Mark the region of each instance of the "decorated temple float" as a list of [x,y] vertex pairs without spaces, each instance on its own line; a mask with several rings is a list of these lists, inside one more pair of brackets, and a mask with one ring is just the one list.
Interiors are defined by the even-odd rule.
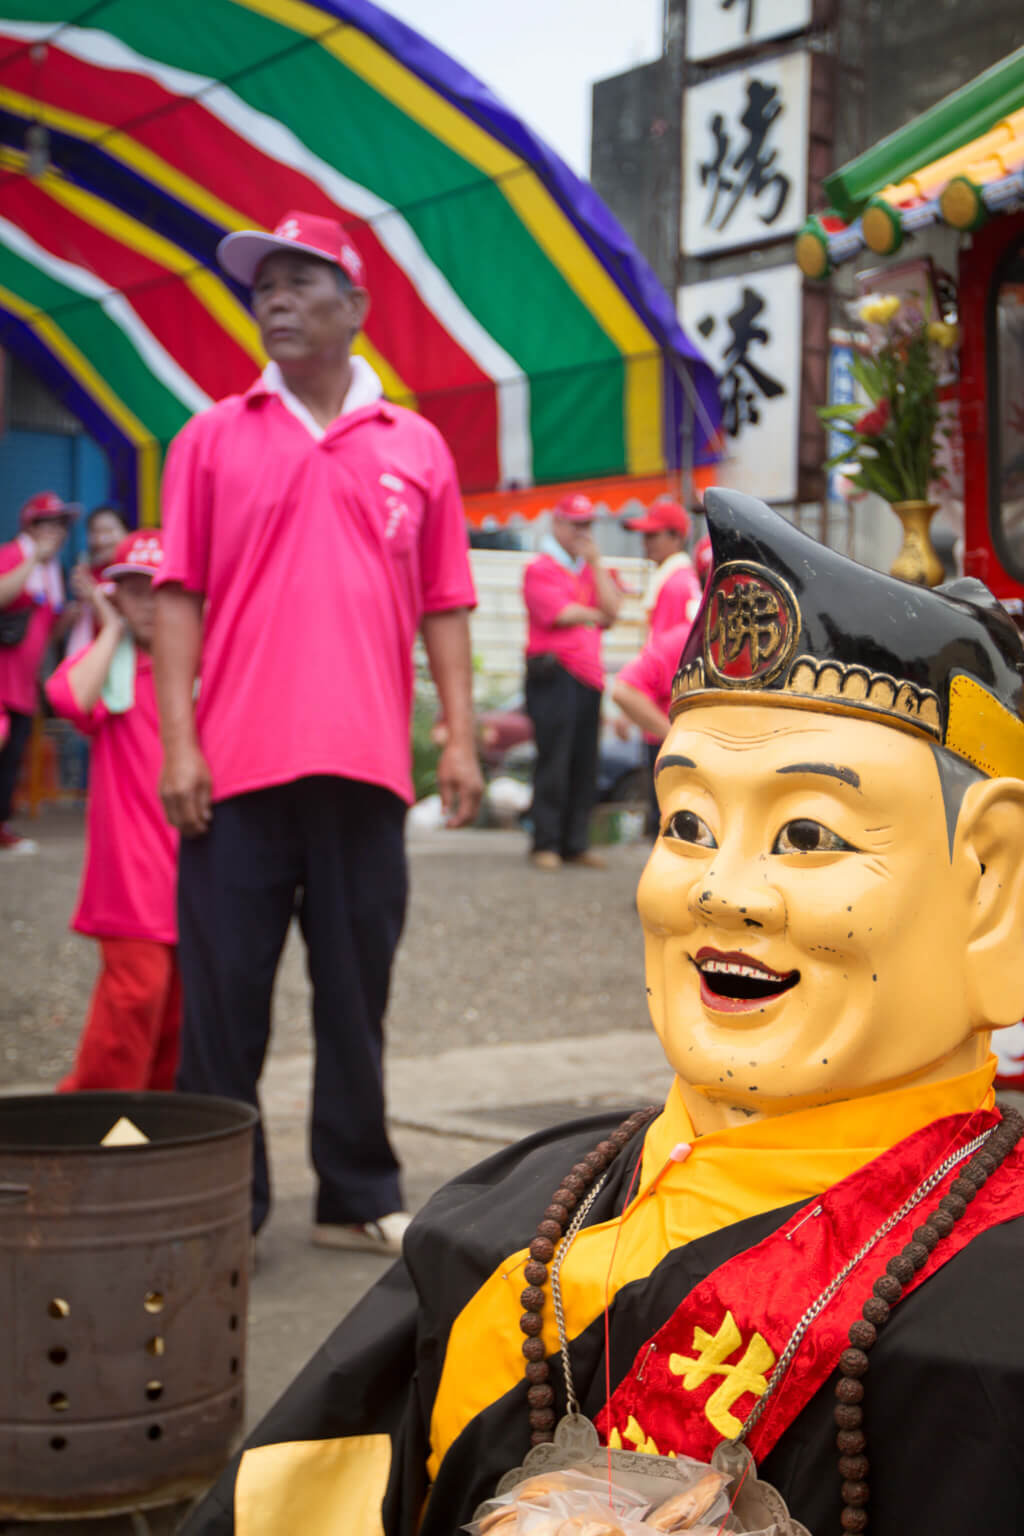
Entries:
[[[963,574],[983,580],[1024,628],[1024,52],[1022,48],[825,179],[829,210],[810,217],[797,238],[796,259],[806,277],[823,280],[846,263],[874,269],[860,276],[860,289],[904,291],[915,284],[928,290],[929,303],[955,305],[959,334],[959,368],[939,393],[945,395],[957,463],[952,466],[963,507]],[[994,1037],[999,1053],[1001,1086],[1024,1091],[1024,1024]],[[930,230],[957,232],[955,289],[945,289],[928,252]]]
[[[1024,47],[824,179],[829,209],[808,219],[797,239],[796,258],[805,276],[823,280],[844,264],[876,267],[867,281],[876,288],[921,283],[933,304],[954,305],[959,328],[959,375],[939,390],[949,401],[963,508],[963,573],[983,580],[1020,621],[1024,623],[1024,52]],[[927,253],[932,244],[928,231],[957,232],[955,290],[945,288]]]

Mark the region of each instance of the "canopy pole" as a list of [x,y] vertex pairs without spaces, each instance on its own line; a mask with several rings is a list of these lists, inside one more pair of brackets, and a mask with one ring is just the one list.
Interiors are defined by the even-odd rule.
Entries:
[[698,419],[709,443],[715,440],[716,430],[695,388],[689,370],[673,357],[673,367],[683,389],[683,404],[680,479],[681,498],[692,506],[696,499],[696,488],[694,480],[695,460],[695,426]]

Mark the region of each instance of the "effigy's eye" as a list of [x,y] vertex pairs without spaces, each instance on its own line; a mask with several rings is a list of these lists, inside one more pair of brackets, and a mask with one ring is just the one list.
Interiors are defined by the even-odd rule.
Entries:
[[663,835],[666,839],[679,841],[713,849],[717,847],[713,834],[705,822],[692,811],[685,810],[673,813],[668,819],[663,830]]
[[851,844],[819,822],[806,818],[799,818],[789,822],[780,830],[772,850],[773,853],[803,854],[817,852],[856,851]]

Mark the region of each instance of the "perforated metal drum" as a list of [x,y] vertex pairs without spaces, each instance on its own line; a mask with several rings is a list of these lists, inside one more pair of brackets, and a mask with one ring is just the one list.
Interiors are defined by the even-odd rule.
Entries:
[[[242,1426],[254,1110],[243,1104],[197,1095],[95,1093],[0,1098],[0,1518],[37,1518],[141,1509],[187,1498],[205,1487],[222,1467]],[[123,1115],[148,1137],[148,1144],[103,1147],[102,1138]]]

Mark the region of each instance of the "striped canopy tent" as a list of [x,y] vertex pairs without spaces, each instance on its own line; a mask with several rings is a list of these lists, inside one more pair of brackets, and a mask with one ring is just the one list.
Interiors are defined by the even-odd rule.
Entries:
[[42,374],[108,451],[119,495],[147,522],[155,521],[162,450],[192,412],[249,385],[265,361],[246,297],[215,265],[216,242],[230,229],[272,227],[289,208],[340,218],[364,254],[373,305],[359,348],[381,375],[387,397],[418,409],[436,423],[452,446],[464,492],[489,497],[501,489],[587,480],[618,494],[667,486],[680,466],[708,462],[719,417],[714,375],[678,326],[671,303],[646,263],[593,192],[461,66],[368,0],[0,0],[0,340]]
[[897,252],[906,237],[930,226],[944,224],[965,232],[976,229],[992,215],[1024,207],[1024,51],[1023,47],[824,180],[824,188],[832,207],[808,219],[796,240],[798,266],[808,277],[825,277],[837,265],[867,250],[881,256]]

